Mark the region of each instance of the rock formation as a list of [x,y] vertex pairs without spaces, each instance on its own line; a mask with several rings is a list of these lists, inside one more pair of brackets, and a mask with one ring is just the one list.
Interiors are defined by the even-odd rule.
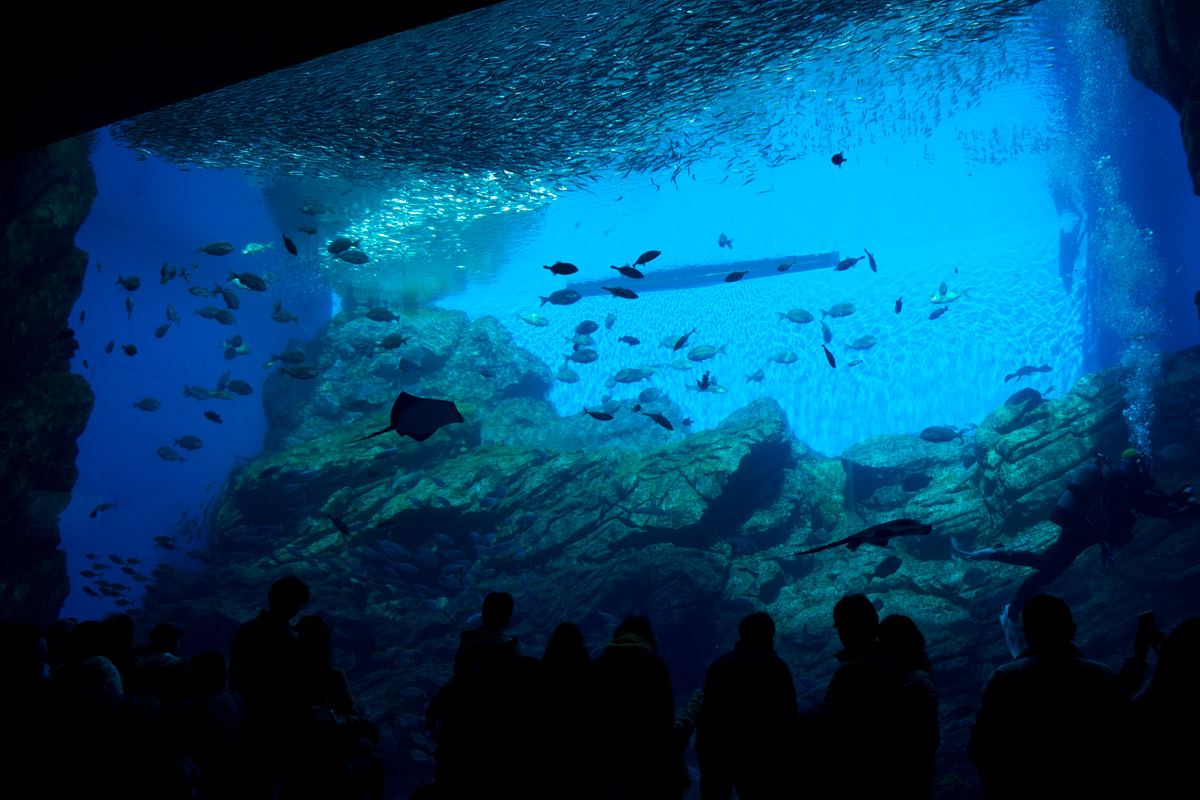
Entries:
[[1181,117],[1181,131],[1195,193],[1200,196],[1200,5],[1193,0],[1125,0],[1114,5],[1114,17],[1126,40],[1130,74],[1168,101]]
[[0,340],[6,343],[4,370],[0,371],[0,554],[0,620],[23,620],[44,626],[54,619],[69,590],[64,553],[56,549],[60,542],[56,519],[69,501],[76,478],[77,439],[84,429],[95,398],[84,377],[70,373],[70,359],[77,346],[68,322],[72,307],[81,292],[88,255],[74,246],[74,236],[88,214],[97,191],[84,137],[79,137],[0,163]]
[[[777,648],[793,667],[803,705],[819,703],[840,647],[830,628],[831,607],[844,593],[865,592],[884,613],[906,613],[928,637],[942,696],[945,792],[974,774],[963,753],[980,686],[990,670],[1008,658],[995,620],[1026,571],[1005,565],[951,560],[949,541],[1041,548],[1057,533],[1047,518],[1070,473],[1100,451],[1116,455],[1126,446],[1120,368],[1084,376],[1069,393],[1052,401],[1025,390],[952,443],[928,443],[913,433],[874,437],[831,459],[811,450],[792,432],[778,404],[764,397],[707,431],[666,430],[628,408],[637,401],[634,387],[614,387],[611,421],[558,416],[545,397],[548,369],[518,347],[497,320],[429,309],[389,323],[373,322],[361,309],[338,316],[318,342],[298,343],[321,373],[310,382],[279,375],[264,394],[277,451],[265,453],[233,475],[213,514],[208,550],[190,553],[211,565],[196,574],[160,569],[138,615],[148,624],[167,618],[181,623],[191,640],[222,647],[238,623],[256,614],[273,579],[294,572],[312,585],[313,607],[334,624],[339,662],[348,669],[363,711],[380,723],[396,780],[429,778],[410,751],[430,696],[447,680],[459,630],[471,626],[484,592],[507,589],[518,598],[513,630],[536,656],[559,621],[575,620],[596,652],[611,634],[611,619],[639,611],[652,616],[682,703],[718,647],[728,647],[739,619],[751,609],[768,609],[778,624]],[[1120,562],[1103,570],[1090,552],[1050,589],[1072,603],[1088,655],[1117,663],[1130,644],[1132,621],[1150,590],[1165,625],[1196,609],[1187,584],[1198,573],[1184,520],[1146,521]],[[1154,441],[1177,444],[1158,474],[1171,485],[1196,474],[1195,395],[1200,389],[1200,352],[1165,356]],[[355,443],[350,440],[386,426],[389,402],[402,387],[420,395],[454,398],[466,419],[419,443],[390,434]],[[898,516],[933,522],[935,532],[853,552],[841,547],[798,558],[792,553]],[[873,568],[892,552],[904,558],[896,574],[873,577]],[[380,349],[381,338],[399,331],[413,340],[392,350]],[[679,409],[665,395],[651,402],[678,422]]]

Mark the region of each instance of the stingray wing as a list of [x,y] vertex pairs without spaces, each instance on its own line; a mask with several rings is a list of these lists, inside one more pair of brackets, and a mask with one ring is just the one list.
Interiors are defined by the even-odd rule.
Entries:
[[424,441],[445,425],[464,422],[464,418],[452,401],[416,397],[403,391],[395,402],[391,412],[392,427],[402,436],[408,436],[416,441]]

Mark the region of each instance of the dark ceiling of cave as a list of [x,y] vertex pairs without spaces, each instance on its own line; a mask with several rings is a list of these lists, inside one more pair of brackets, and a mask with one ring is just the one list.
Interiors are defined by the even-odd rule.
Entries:
[[283,12],[269,22],[260,16],[246,17],[229,4],[205,6],[203,14],[192,5],[155,7],[153,15],[108,4],[70,8],[53,4],[23,6],[21,23],[0,53],[0,91],[10,123],[0,127],[0,160],[126,118],[349,47],[495,3],[478,0],[446,0],[432,4],[392,4],[372,8],[369,14],[337,16],[327,10],[317,13],[303,12],[299,6],[279,7]]

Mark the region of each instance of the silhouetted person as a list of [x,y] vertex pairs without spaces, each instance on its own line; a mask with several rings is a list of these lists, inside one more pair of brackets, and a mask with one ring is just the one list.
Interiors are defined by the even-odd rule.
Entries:
[[180,738],[185,755],[197,766],[199,773],[196,783],[198,800],[241,798],[241,776],[243,755],[247,734],[246,712],[241,697],[226,690],[226,661],[218,651],[205,651],[192,658],[185,673],[187,701],[163,710],[174,732]]
[[1024,603],[1035,593],[1063,574],[1079,555],[1094,545],[1099,545],[1102,563],[1107,565],[1111,559],[1108,548],[1127,544],[1133,537],[1136,520],[1134,512],[1144,516],[1163,517],[1200,512],[1200,506],[1193,501],[1190,487],[1169,493],[1157,489],[1151,473],[1152,461],[1133,448],[1123,452],[1119,467],[1102,474],[1099,456],[1095,465],[1084,465],[1078,469],[1050,518],[1062,528],[1054,544],[1038,553],[1010,550],[1002,546],[970,552],[962,550],[952,538],[952,548],[960,557],[970,560],[983,559],[1035,569],[1018,587],[1011,603],[1005,606],[1001,615],[1001,625],[1011,654],[1015,659],[1021,648],[1019,621]]
[[1071,642],[1076,629],[1069,609],[1062,600],[1042,593],[1027,601],[1021,617],[1028,646],[1019,659],[995,670],[985,685],[970,742],[970,754],[978,769],[987,798],[1127,798],[1126,771],[1130,756],[1130,703],[1115,672],[1102,664],[1087,660]]
[[288,768],[284,770],[280,785],[280,800],[296,798],[348,798],[353,796],[354,778],[354,763],[361,749],[357,715],[345,672],[332,664],[329,627],[320,615],[303,616],[296,625],[299,643],[298,664],[298,688],[302,706],[293,737],[294,745],[287,754]]
[[103,654],[119,671],[123,684],[128,685],[133,682],[133,673],[139,660],[133,646],[136,631],[133,619],[126,613],[114,613],[106,616],[102,622],[103,630]]
[[152,628],[149,639],[149,653],[138,661],[128,691],[142,697],[154,697],[165,703],[181,702],[184,694],[187,663],[177,655],[182,635],[178,626],[162,623]]
[[461,632],[460,644],[455,656],[454,674],[458,675],[479,669],[480,665],[495,659],[521,654],[517,638],[502,633],[510,623],[514,608],[513,596],[507,592],[493,592],[485,596],[482,606],[481,628]]
[[541,716],[538,712],[538,661],[520,654],[515,638],[502,633],[512,616],[512,597],[507,593],[491,593],[484,599],[483,628],[462,633],[462,642],[456,654],[454,676],[434,697],[427,713],[427,726],[438,744],[436,780],[438,797],[464,800],[518,793],[534,798],[542,796],[545,771]]
[[66,642],[71,632],[78,624],[78,620],[73,617],[64,617],[56,620],[47,627],[44,637],[47,645],[47,651],[46,662],[50,670],[66,662]]
[[252,754],[244,773],[243,782],[248,797],[272,797],[281,761],[291,744],[290,734],[301,709],[299,678],[299,644],[297,634],[289,622],[309,600],[309,588],[297,578],[289,576],[274,582],[268,596],[268,609],[242,625],[234,635],[230,648],[229,679],[230,689],[242,697],[247,711]]
[[[48,667],[46,663],[47,645],[40,629],[28,623],[0,622],[0,686],[5,687],[5,709],[0,715],[6,735],[4,746],[0,748],[0,774],[16,780],[15,776],[42,776],[45,763],[51,759],[56,743],[48,724],[44,688]],[[50,794],[51,786],[42,785],[43,793]]]
[[117,668],[103,653],[105,649],[105,631],[102,622],[89,620],[80,623],[74,627],[66,643],[66,661],[51,672],[49,678],[55,685],[75,689],[97,688],[103,687],[119,694],[123,692],[123,681]]
[[679,798],[688,786],[687,774],[675,735],[674,697],[668,667],[657,651],[657,639],[646,616],[635,615],[624,620],[615,630],[613,639],[591,666],[594,716],[614,747],[613,778],[624,800]]
[[1135,774],[1149,795],[1168,796],[1161,790],[1170,787],[1195,786],[1195,758],[1200,749],[1200,729],[1196,726],[1200,717],[1200,618],[1191,618],[1179,624],[1165,639],[1159,649],[1156,669],[1148,687],[1133,699],[1134,733],[1137,748],[1133,759]]
[[896,779],[887,796],[901,800],[925,800],[930,797],[933,779],[936,774],[936,752],[940,743],[939,700],[930,661],[925,651],[925,639],[913,621],[907,616],[891,615],[881,620],[877,636],[883,652],[900,675],[900,688],[896,744]]
[[701,775],[701,796],[703,800],[730,800],[736,787],[740,800],[780,797],[783,792],[780,766],[782,746],[796,716],[796,693],[791,673],[786,664],[774,651],[775,623],[764,611],[744,617],[738,628],[739,638],[732,651],[720,657],[708,668],[704,684],[703,704],[697,722],[696,743]]
[[587,682],[591,658],[585,645],[582,631],[574,623],[564,622],[557,626],[539,663],[537,682],[546,751],[543,761],[548,797],[569,797],[593,800],[615,797],[615,789],[607,778],[612,763],[611,746],[605,734],[591,716]]
[[[826,765],[814,778],[816,794],[836,793],[841,797],[886,797],[892,788],[896,771],[894,730],[899,702],[899,673],[883,653],[877,640],[878,614],[868,598],[860,593],[841,598],[833,608],[833,620],[844,649],[835,655],[840,664],[831,679],[822,705],[802,716],[798,725],[800,750],[816,764]],[[864,742],[875,743],[872,747],[864,748]]]

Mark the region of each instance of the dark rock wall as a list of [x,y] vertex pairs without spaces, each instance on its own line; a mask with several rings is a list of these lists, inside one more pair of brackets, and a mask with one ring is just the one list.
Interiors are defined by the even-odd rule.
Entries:
[[4,345],[4,368],[0,372],[0,620],[23,620],[44,626],[54,619],[69,590],[64,553],[58,549],[57,517],[68,503],[76,478],[77,437],[84,431],[95,398],[84,377],[70,373],[70,358],[78,347],[67,319],[81,290],[89,256],[74,246],[74,235],[87,217],[97,192],[84,137],[79,137],[0,163],[0,340]]
[[1200,196],[1200,3],[1195,0],[1124,0],[1114,7],[1116,27],[1125,35],[1129,68],[1133,76],[1169,102],[1181,116],[1181,131],[1195,193]]

